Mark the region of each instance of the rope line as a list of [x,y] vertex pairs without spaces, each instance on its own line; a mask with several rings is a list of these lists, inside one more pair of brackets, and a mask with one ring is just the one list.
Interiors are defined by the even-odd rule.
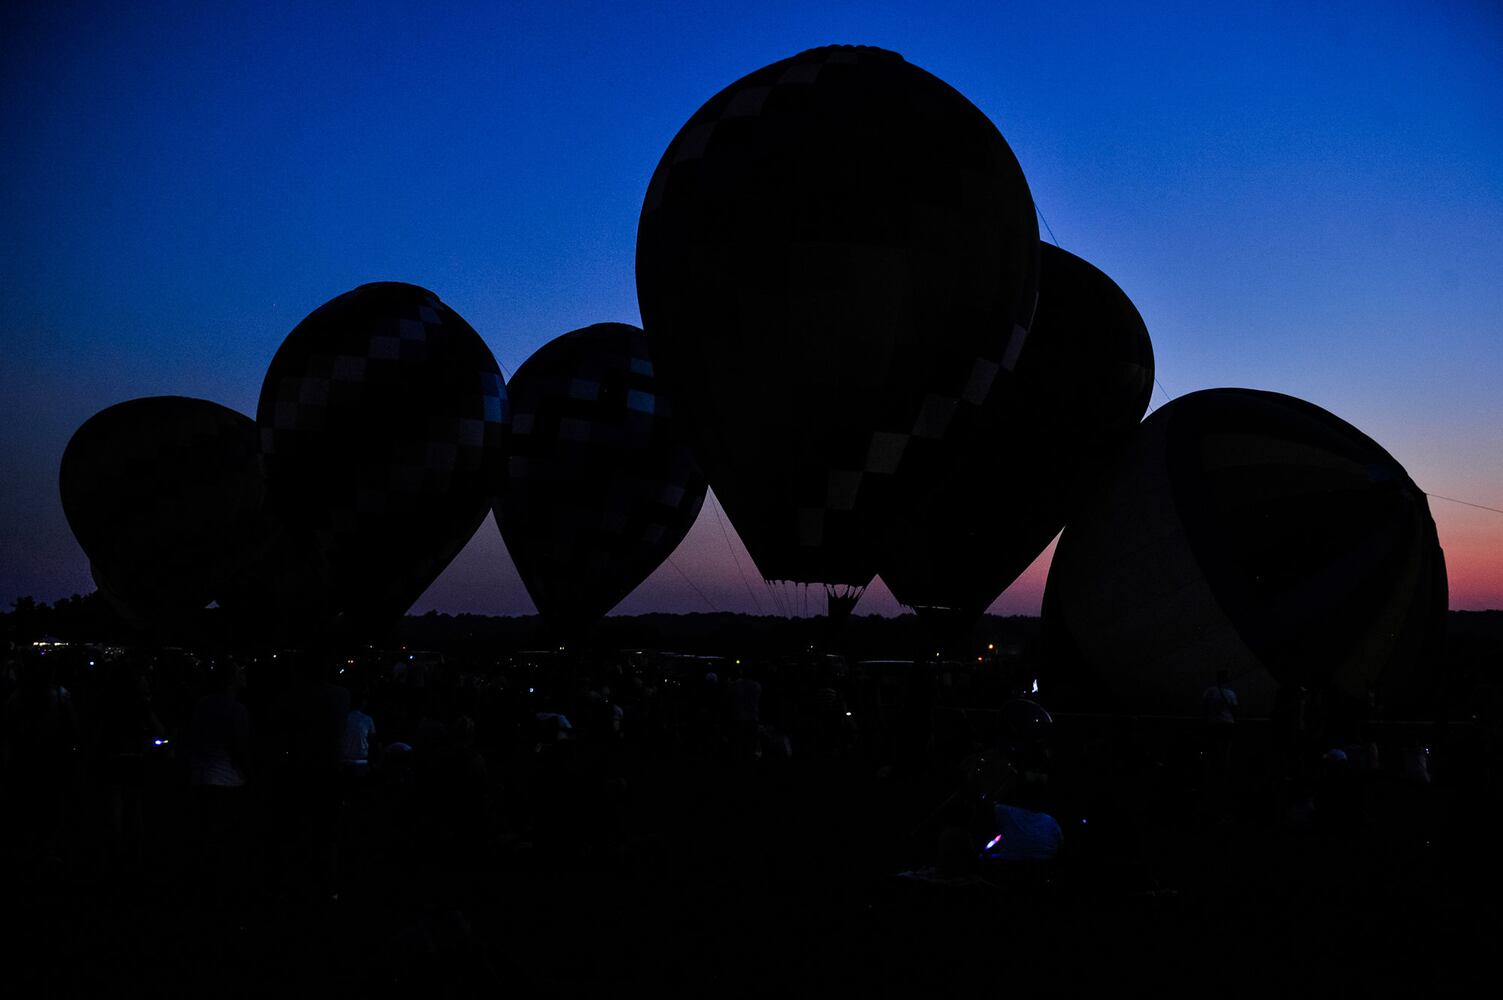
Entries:
[[677,564],[671,555],[667,558],[669,564],[706,604],[710,607],[712,611],[719,612],[719,609],[705,594],[684,572]]
[[[1035,209],[1039,219],[1044,225],[1054,245],[1063,249],[1037,202],[1035,200]],[[1172,401],[1174,397],[1165,389],[1155,373],[1154,378],[1154,383],[1167,401]],[[1150,401],[1148,412],[1152,413],[1154,409]]]
[[763,613],[761,604],[754,591],[745,573],[738,555],[729,537],[729,533],[720,512],[720,504],[717,497],[711,491],[710,496],[714,503],[712,510],[720,526],[722,535],[749,596],[751,597],[759,615]]
[[1498,508],[1459,499],[1426,492],[1426,496],[1434,499],[1438,499],[1494,513],[1503,514],[1503,509]]
[[791,618],[781,594],[776,583],[769,580],[764,580],[764,584],[769,594],[770,599],[773,605],[775,612],[786,619]]
[[[1503,514],[1503,509],[1447,496],[1426,492],[1427,497],[1458,504],[1493,513]],[[1060,246],[1059,242],[1036,200],[1035,211],[1056,247]],[[1174,398],[1165,388],[1155,372],[1154,377],[1154,383],[1167,402],[1172,402]],[[1150,399],[1147,412],[1151,413],[1155,410]]]
[[1038,205],[1037,201],[1035,201],[1035,210],[1039,218],[1044,224],[1046,230],[1049,234],[1051,240],[1056,247],[1059,247],[1059,241],[1053,232],[1052,228],[1047,221]]

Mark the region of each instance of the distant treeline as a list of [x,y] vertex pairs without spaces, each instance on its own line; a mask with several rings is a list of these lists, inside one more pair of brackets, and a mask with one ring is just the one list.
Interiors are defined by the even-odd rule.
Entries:
[[[906,659],[938,651],[915,616],[854,615],[834,633],[825,619],[718,613],[626,615],[604,618],[578,645],[602,649],[650,649],[719,656],[784,656],[816,649],[863,659]],[[389,636],[377,637],[377,644],[406,646],[477,658],[526,650],[555,648],[558,640],[548,633],[537,616],[449,615],[431,611],[424,615],[408,615]],[[28,643],[49,637],[63,640],[152,644],[164,638],[142,634],[120,619],[98,591],[45,604],[30,597],[17,598],[0,617],[0,638],[12,643]],[[1503,611],[1451,611],[1448,618],[1446,659],[1464,672],[1491,678],[1503,667]],[[1038,617],[985,615],[966,639],[943,652],[955,658],[988,654],[1030,660],[1040,656]],[[176,638],[185,645],[217,645],[215,609],[208,609],[199,635]]]
[[[811,651],[839,652],[859,659],[906,659],[931,655],[939,650],[915,616],[851,616],[834,632],[824,618],[790,618],[717,612],[606,617],[580,643],[598,649],[651,649],[701,655],[742,656],[783,656]],[[406,645],[442,650],[543,649],[555,644],[536,616],[495,617],[430,613],[406,618],[397,632]],[[966,638],[943,652],[949,657],[981,656],[989,651],[1016,657],[1036,656],[1040,629],[1038,618],[985,616]]]
[[[915,616],[852,616],[834,633],[824,618],[791,618],[723,613],[693,613],[606,617],[574,645],[602,649],[650,649],[709,655],[750,656],[786,655],[810,650],[835,651],[859,658],[910,658],[938,651]],[[28,643],[47,638],[71,641],[207,646],[230,645],[221,641],[217,609],[206,609],[194,634],[168,637],[144,634],[119,617],[98,591],[85,596],[76,595],[48,604],[26,596],[13,601],[10,612],[0,612],[0,638],[13,643]],[[560,641],[546,630],[538,616],[496,616],[431,613],[407,616],[389,635],[372,637],[376,645],[403,646],[478,657],[528,650],[555,648]],[[996,654],[1027,657],[1036,654],[1039,632],[1038,618],[985,616],[970,635],[945,653],[954,656],[979,655],[994,645]]]

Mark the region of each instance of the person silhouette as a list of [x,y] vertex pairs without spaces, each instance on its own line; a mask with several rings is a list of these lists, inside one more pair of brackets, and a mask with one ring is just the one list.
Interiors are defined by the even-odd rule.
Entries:
[[1218,670],[1215,684],[1205,689],[1202,695],[1202,703],[1205,726],[1204,762],[1202,795],[1208,807],[1220,817],[1226,802],[1226,785],[1230,775],[1233,738],[1238,704],[1236,692],[1230,686],[1230,671]]

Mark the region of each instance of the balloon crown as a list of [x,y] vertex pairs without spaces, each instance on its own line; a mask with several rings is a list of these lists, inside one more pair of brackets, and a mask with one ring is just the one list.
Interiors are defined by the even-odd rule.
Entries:
[[814,47],[800,52],[796,58],[801,58],[817,54],[821,55],[838,52],[842,52],[893,59],[899,61],[904,61],[903,56],[899,53],[876,46],[843,44],[833,44]]

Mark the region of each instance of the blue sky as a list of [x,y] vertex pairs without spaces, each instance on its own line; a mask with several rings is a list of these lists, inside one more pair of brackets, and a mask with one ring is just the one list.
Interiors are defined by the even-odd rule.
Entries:
[[[807,47],[841,41],[889,47],[956,86],[993,119],[1015,151],[1057,242],[1107,271],[1136,302],[1154,339],[1160,381],[1168,394],[1237,384],[1302,395],[1356,424],[1389,448],[1428,491],[1503,508],[1503,12],[1490,3],[1204,4],[919,4],[452,4],[152,4],[145,13],[109,4],[8,4],[0,15],[0,284],[7,304],[0,312],[0,599],[27,592],[45,600],[90,589],[86,560],[69,535],[56,494],[57,464],[69,435],[95,410],[130,397],[166,393],[203,396],[252,414],[265,366],[290,327],[323,301],[369,279],[407,280],[433,289],[482,333],[508,373],[549,338],[596,321],[638,322],[632,259],[641,198],[662,149],[699,104],[740,75]],[[620,610],[755,609],[710,507],[681,549]],[[1503,516],[1435,501],[1456,607],[1503,607]],[[532,609],[490,522],[417,607],[524,614]],[[1037,612],[1043,562],[998,601],[997,611]],[[860,610],[896,609],[878,586]]]

